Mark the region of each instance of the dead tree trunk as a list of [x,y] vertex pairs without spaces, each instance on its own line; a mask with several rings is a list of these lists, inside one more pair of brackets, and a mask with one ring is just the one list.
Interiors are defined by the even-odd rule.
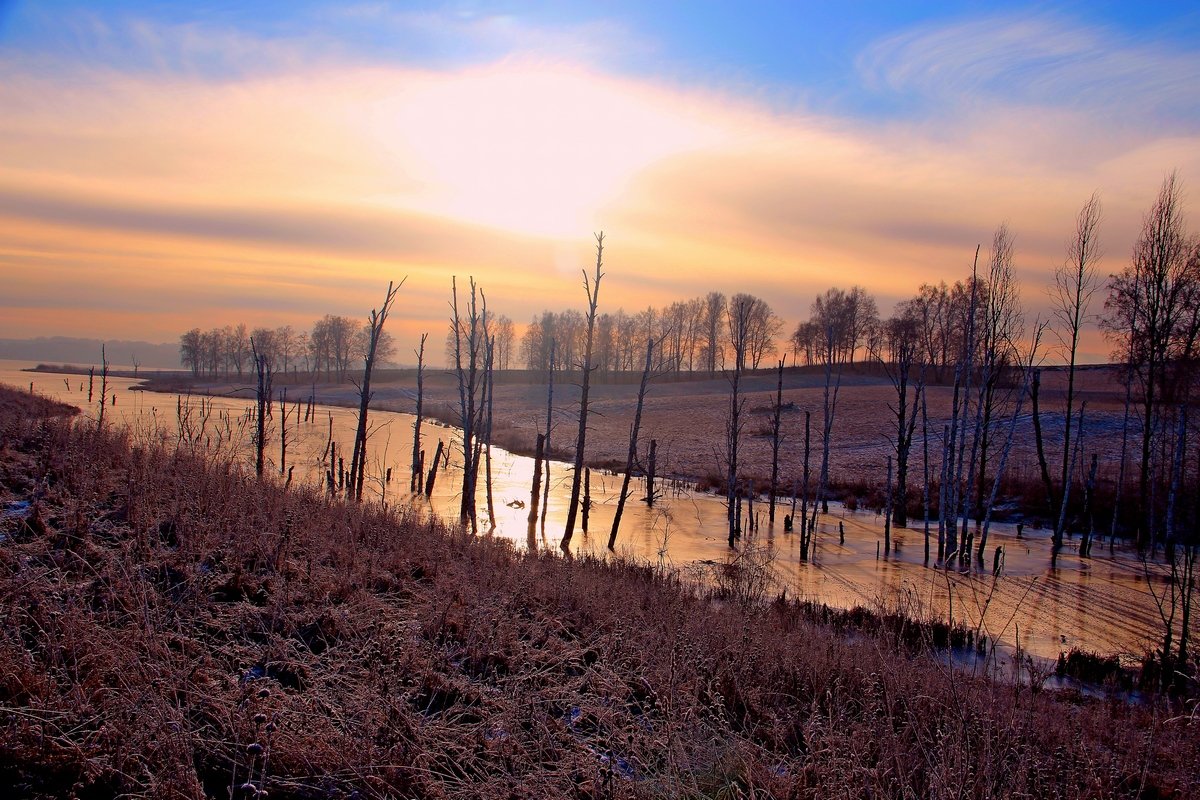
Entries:
[[1133,366],[1129,363],[1125,381],[1126,385],[1122,425],[1121,450],[1117,481],[1114,495],[1109,545],[1112,554],[1119,525],[1119,509],[1126,476],[1126,470],[1128,455],[1128,441],[1130,410],[1132,398]]
[[923,391],[921,396],[923,436],[923,521],[924,543],[924,563],[928,564],[930,557],[930,485],[928,427],[927,392]]
[[547,410],[543,466],[545,471],[540,522],[541,532],[545,534],[546,519],[548,507],[548,497],[550,486],[550,465],[552,449],[551,441],[553,422],[553,406],[556,341],[552,338],[550,343],[548,371]]
[[491,444],[493,427],[494,387],[494,354],[495,336],[489,336],[486,346],[484,389],[486,400],[486,408],[484,424],[484,445],[486,501],[489,520],[489,530],[494,531],[496,527],[494,504],[492,469],[492,457]]
[[527,536],[531,539],[535,536],[538,519],[539,502],[541,494],[542,463],[546,436],[538,433],[535,448],[535,460],[532,481],[531,497],[527,522]]
[[254,340],[251,338],[251,348],[256,370],[256,424],[254,440],[256,455],[255,467],[257,476],[261,479],[264,473],[265,463],[266,433],[266,418],[267,408],[270,403],[271,379],[271,371],[267,356],[258,352]]
[[438,467],[443,455],[444,447],[444,442],[439,439],[435,452],[434,457],[427,476],[425,484],[425,495],[430,498],[434,490]]
[[893,462],[892,455],[888,453],[887,460],[887,478],[885,502],[885,538],[884,549],[885,555],[890,554],[891,550],[891,531],[892,519],[893,489],[892,479],[893,473]]
[[463,310],[459,308],[456,281],[452,281],[452,328],[454,336],[454,366],[458,384],[460,421],[463,457],[463,474],[460,507],[460,523],[465,526],[469,523],[473,533],[477,531],[476,493],[478,470],[476,440],[479,433],[481,405],[479,394],[483,339],[486,334],[484,328],[487,315],[486,300],[471,278],[470,285],[470,297]]
[[1024,379],[1010,420],[1005,442],[992,484],[991,490],[983,507],[983,514],[981,536],[977,553],[977,561],[982,566],[989,532],[991,515],[1012,447],[1016,427],[1027,391],[1031,391],[1031,384],[1037,373],[1033,366],[1036,361],[1041,332],[1040,327],[1035,333],[1032,345],[1024,371]]
[[783,378],[786,356],[778,361],[777,389],[772,428],[772,468],[769,499],[769,512],[768,516],[769,524],[773,525],[775,520],[776,495],[778,490],[779,457]]
[[814,503],[820,504],[822,512],[828,514],[828,500],[825,494],[828,486],[831,437],[842,373],[840,362],[836,375],[836,382],[833,378],[833,368],[838,340],[831,325],[826,330],[825,355],[825,380],[823,402],[822,460],[817,493]]
[[802,559],[807,559],[808,544],[811,538],[809,515],[810,463],[811,449],[811,411],[805,410],[805,437],[804,441],[803,480],[801,508],[801,539],[800,554]]
[[1055,505],[1053,487],[1048,469],[1048,465],[1045,453],[1039,402],[1041,369],[1034,371],[1031,384],[1031,408],[1033,429],[1035,438],[1035,444],[1041,478],[1046,498],[1047,510],[1048,515],[1053,515]]
[[726,471],[728,514],[728,546],[733,548],[740,531],[738,484],[738,464],[740,440],[743,425],[742,416],[744,400],[741,396],[740,382],[745,363],[749,315],[744,302],[736,309],[730,308],[729,314],[732,344],[734,348],[734,369],[728,379],[730,383],[730,397],[726,423]]
[[950,472],[950,460],[952,456],[952,448],[950,442],[951,424],[944,423],[943,428],[938,505],[938,542],[937,562],[942,564],[947,556],[947,549],[946,545],[949,533],[946,516],[946,509],[949,498],[948,484]]
[[356,433],[352,455],[350,475],[350,495],[356,501],[361,501],[366,469],[368,430],[368,412],[371,395],[370,384],[378,350],[378,346],[385,322],[399,289],[405,283],[403,278],[398,284],[389,283],[385,299],[378,312],[373,309],[368,316],[368,345],[364,361],[363,381],[359,387],[359,408]]
[[657,493],[655,488],[656,482],[656,467],[657,445],[656,439],[651,439],[650,441],[647,459],[646,478],[646,494],[644,500],[648,506],[653,507]]
[[584,271],[584,286],[589,305],[581,387],[579,423],[576,445],[571,492],[563,538],[560,545],[564,552],[568,550],[573,533],[579,502],[585,452],[589,398],[590,381],[593,368],[591,364],[598,298],[599,285],[603,276],[602,265],[604,233],[600,232],[596,237],[597,243],[597,252],[594,278],[590,279]]
[[[981,247],[977,246],[972,272],[964,349],[957,365],[950,435],[950,468],[947,475],[947,504],[940,509],[940,516],[946,520],[946,560],[952,558],[959,550],[957,515],[959,507],[960,493],[964,491],[963,470],[966,442],[965,428],[960,432],[960,426],[964,426],[970,409],[971,379],[974,368],[976,315],[978,300],[978,257]],[[959,406],[961,388],[961,411]],[[965,529],[962,533],[965,539]]]
[[[105,345],[102,343],[102,361],[101,384],[101,390],[98,420],[98,426],[102,428],[104,424],[105,411],[107,403],[107,381],[109,366],[106,355]],[[258,473],[261,474],[261,468]]]
[[1081,543],[1080,556],[1089,557],[1095,529],[1093,503],[1096,478],[1098,466],[1098,455],[1093,452],[1088,478],[1084,488],[1084,508],[1083,512],[1086,520],[1086,526]]
[[646,357],[639,389],[634,419],[631,425],[626,464],[608,543],[608,549],[613,551],[625,503],[628,497],[631,478],[637,454],[637,443],[640,430],[641,418],[651,370],[655,340],[648,336]]
[[416,378],[417,388],[410,482],[410,492],[417,493],[422,489],[422,472],[421,465],[422,459],[421,436],[421,430],[423,419],[423,393],[424,351],[426,342],[428,338],[428,332],[421,333],[419,348],[416,352],[418,358]]
[[591,502],[590,487],[590,468],[584,468],[583,497],[581,505],[581,528],[584,535],[586,536],[588,532]]
[[[1058,556],[1063,544],[1063,533],[1065,529],[1067,511],[1070,497],[1070,490],[1073,478],[1078,451],[1079,437],[1076,437],[1076,443],[1071,455],[1071,459],[1069,463],[1068,480],[1062,490],[1062,500],[1057,521],[1052,539],[1052,555],[1051,562],[1052,566],[1056,565]],[[1080,404],[1077,430],[1083,429],[1085,411],[1087,403],[1085,401]]]
[[279,394],[279,407],[281,416],[280,421],[280,473],[282,477],[286,472],[286,464],[288,437],[289,437],[287,424],[288,414],[286,395],[286,387]]

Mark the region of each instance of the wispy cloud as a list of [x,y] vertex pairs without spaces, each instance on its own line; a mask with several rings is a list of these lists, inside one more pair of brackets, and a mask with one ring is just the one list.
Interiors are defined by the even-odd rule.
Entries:
[[1144,42],[1124,37],[1102,27],[1083,25],[1053,14],[1021,14],[968,19],[956,23],[923,25],[882,39],[863,52],[857,63],[864,80],[872,87],[942,99],[1004,100],[1013,103],[1077,107],[1104,112],[1107,118],[1121,118],[1145,114],[1194,121],[1200,117],[1200,55],[1194,50],[1185,53],[1161,42]]

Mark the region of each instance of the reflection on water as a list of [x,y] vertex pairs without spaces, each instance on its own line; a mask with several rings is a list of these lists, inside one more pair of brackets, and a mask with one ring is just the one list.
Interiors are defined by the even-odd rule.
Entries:
[[[1050,659],[1074,646],[1103,654],[1140,654],[1153,645],[1159,625],[1142,564],[1124,547],[1110,555],[1106,546],[1095,545],[1092,558],[1081,560],[1069,545],[1051,570],[1048,532],[1026,530],[1020,538],[1012,525],[993,524],[986,561],[990,570],[995,546],[1003,547],[1005,567],[1001,578],[924,566],[924,537],[920,519],[909,529],[893,531],[895,552],[882,554],[882,518],[871,512],[850,512],[835,503],[819,526],[813,558],[800,560],[797,535],[782,532],[782,510],[774,528],[766,523],[765,504],[754,505],[762,514],[761,530],[740,544],[769,560],[779,590],[840,607],[897,608],[917,618],[952,619],[1010,646],[1018,641],[1023,652]],[[728,560],[723,499],[676,488],[650,508],[639,499],[646,491],[635,482],[624,513],[617,548],[620,554],[685,570]],[[179,397],[132,390],[134,379],[109,378],[116,403],[107,409],[106,418],[148,435],[178,439],[180,432],[214,447],[250,458],[253,402],[226,398]],[[553,461],[545,528],[527,542],[527,518],[533,461],[493,447],[494,535],[512,539],[519,546],[558,548],[570,492],[569,465]],[[286,459],[294,480],[319,484],[331,470],[336,479],[338,454],[348,463],[355,430],[355,410],[319,406],[305,423],[306,410],[292,398],[287,411],[288,446]],[[407,414],[371,411],[367,491],[386,502],[418,502],[408,492],[414,418]],[[459,512],[462,454],[456,448],[455,430],[425,421],[422,431],[428,461],[440,439],[450,451],[449,464],[439,473],[430,506],[434,512],[452,517]],[[592,505],[588,534],[576,533],[571,550],[603,555],[620,486],[618,475],[595,471],[591,476]],[[82,407],[93,416],[100,386],[97,378],[93,405],[87,405],[87,377],[24,373],[14,362],[0,362],[0,382],[28,389],[31,381],[39,393]],[[267,468],[280,480],[280,433],[283,417],[278,402],[274,403]],[[488,530],[486,495],[481,487],[478,497],[481,530]],[[839,524],[845,527],[845,545],[839,542]]]

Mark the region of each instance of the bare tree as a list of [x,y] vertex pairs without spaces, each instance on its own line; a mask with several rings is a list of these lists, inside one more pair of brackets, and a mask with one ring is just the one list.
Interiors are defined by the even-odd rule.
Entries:
[[899,527],[907,527],[907,493],[909,460],[920,400],[924,388],[925,368],[922,364],[917,375],[912,375],[919,353],[920,321],[919,311],[910,304],[902,304],[897,315],[885,324],[891,359],[884,362],[884,368],[896,394],[896,403],[889,406],[895,418],[895,439],[893,443],[896,455],[896,496],[892,508],[891,523]]
[[597,246],[594,277],[590,279],[586,271],[583,272],[583,282],[588,301],[588,313],[586,319],[586,340],[582,363],[581,389],[579,423],[576,445],[571,495],[569,503],[564,533],[560,546],[564,551],[568,550],[573,534],[576,516],[578,512],[585,451],[591,373],[593,368],[591,362],[600,282],[603,276],[602,270],[604,235],[602,231],[596,235]]
[[452,279],[451,323],[455,341],[454,356],[454,369],[457,379],[459,399],[459,423],[464,461],[460,510],[460,524],[470,524],[472,532],[477,531],[476,496],[479,451],[476,445],[482,414],[481,392],[484,346],[487,336],[485,329],[486,298],[471,277],[469,297],[460,309],[456,279]]
[[[1098,195],[1093,193],[1079,213],[1073,238],[1068,244],[1066,260],[1055,270],[1055,284],[1050,293],[1054,316],[1058,324],[1053,329],[1063,351],[1067,356],[1067,390],[1065,403],[1060,492],[1065,496],[1067,483],[1070,479],[1069,462],[1072,441],[1077,357],[1080,334],[1088,318],[1089,305],[1099,285],[1097,266],[1102,253],[1099,248],[1098,233],[1101,216],[1101,207]],[[1061,547],[1062,531],[1055,527],[1055,542]],[[1053,498],[1052,487],[1046,486],[1048,496]]]
[[416,378],[417,388],[411,469],[410,490],[415,493],[420,492],[422,485],[422,463],[421,431],[423,419],[424,360],[425,347],[429,333],[423,332],[420,337],[419,347],[416,352],[417,358],[417,367]]
[[1034,335],[1027,355],[1022,364],[1022,384],[1012,411],[1005,440],[991,488],[983,507],[982,525],[977,557],[977,562],[983,562],[990,526],[991,515],[1012,447],[1015,432],[1022,408],[1023,402],[1033,377],[1044,326],[1040,323],[1035,325]]
[[944,531],[944,555],[947,560],[955,555],[959,548],[957,525],[958,494],[963,491],[962,468],[965,452],[965,431],[960,432],[969,411],[971,376],[974,370],[976,347],[976,316],[980,294],[978,274],[978,258],[981,247],[977,246],[973,263],[969,288],[958,292],[959,296],[966,298],[965,311],[961,313],[961,347],[955,369],[951,417],[944,440],[942,500],[939,504],[939,541]]
[[368,339],[364,362],[362,383],[357,387],[359,391],[359,407],[356,432],[352,455],[349,484],[351,497],[357,501],[361,501],[366,468],[368,429],[368,410],[372,395],[370,386],[373,370],[379,354],[379,346],[383,338],[385,323],[396,296],[405,279],[398,284],[389,283],[384,301],[378,311],[373,309],[368,316]]
[[254,341],[251,337],[249,343],[256,374],[256,424],[254,438],[256,457],[255,467],[257,477],[262,478],[265,466],[265,451],[267,440],[266,419],[271,401],[271,365],[267,355],[258,352]]
[[723,333],[723,325],[726,308],[726,300],[725,295],[719,292],[710,292],[704,299],[701,330],[704,343],[702,348],[703,360],[706,370],[714,374],[723,363],[723,352],[724,348]]
[[[101,390],[98,417],[98,425],[101,429],[104,424],[105,410],[108,400],[108,389],[107,382],[109,370],[109,363],[107,359],[105,346],[102,342],[102,360],[101,383]],[[89,398],[92,393],[89,387]]]
[[741,378],[746,366],[746,358],[749,341],[750,314],[754,299],[751,295],[738,294],[730,303],[728,317],[730,345],[733,351],[734,363],[732,371],[726,376],[730,386],[729,404],[726,416],[725,441],[727,518],[728,522],[728,545],[734,548],[736,539],[740,532],[740,516],[737,509],[738,491],[738,466],[740,439],[744,425],[743,414],[745,401],[741,394]]
[[1128,350],[1140,391],[1142,439],[1138,493],[1142,523],[1137,536],[1139,549],[1156,540],[1157,521],[1152,482],[1155,437],[1160,424],[1160,405],[1172,406],[1188,394],[1191,369],[1196,355],[1197,334],[1200,330],[1200,247],[1188,239],[1182,212],[1181,186],[1175,172],[1165,178],[1154,204],[1144,219],[1141,232],[1135,247],[1131,264],[1109,280],[1108,315],[1104,321],[1106,331],[1119,345],[1121,352]]
[[783,378],[786,359],[786,356],[778,360],[777,387],[772,420],[772,469],[770,485],[769,510],[769,523],[773,524],[775,520],[776,495],[778,491],[779,451],[781,440],[781,426]]
[[630,428],[630,437],[626,465],[608,542],[608,550],[614,549],[625,504],[628,498],[632,473],[637,459],[637,446],[645,397],[652,371],[654,349],[657,343],[661,343],[661,339],[656,341],[653,337],[647,337],[647,343],[645,361],[639,388],[634,418]]
[[[994,421],[1012,394],[1009,378],[1016,356],[1016,343],[1023,334],[1023,318],[1013,264],[1013,238],[1006,225],[1001,224],[995,231],[988,266],[988,277],[980,301],[978,340],[979,383],[976,404],[976,424],[971,446],[971,456],[967,473],[969,485],[973,477],[975,488],[975,519],[977,527],[982,524],[984,502],[987,488],[988,468],[995,446],[992,432]],[[969,489],[963,499],[963,530],[967,532],[971,505]]]

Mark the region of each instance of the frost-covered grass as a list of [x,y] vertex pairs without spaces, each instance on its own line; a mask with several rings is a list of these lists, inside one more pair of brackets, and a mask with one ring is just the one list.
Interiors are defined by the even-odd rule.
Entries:
[[1192,796],[1200,791],[1200,724],[1183,707],[1110,703],[1028,690],[955,673],[884,634],[848,636],[816,622],[790,602],[756,603],[755,592],[702,596],[672,575],[634,564],[529,553],[432,523],[421,510],[354,505],[256,480],[244,468],[183,446],[133,441],[127,433],[33,410],[0,389],[0,501],[29,501],[29,513],[4,518],[0,551],[0,778],[6,797],[226,797],[267,788],[272,797],[1129,797]]

